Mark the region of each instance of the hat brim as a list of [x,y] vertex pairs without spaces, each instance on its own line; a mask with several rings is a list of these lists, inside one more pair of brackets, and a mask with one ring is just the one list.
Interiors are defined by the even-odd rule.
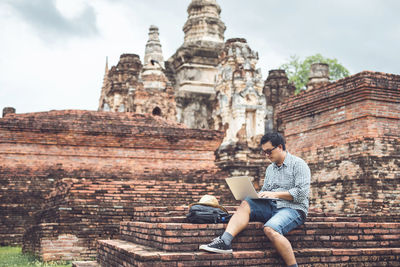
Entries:
[[189,204],[189,208],[193,206],[194,205],[201,205],[210,206],[215,208],[219,208],[225,212],[229,214],[229,212],[223,207],[222,206],[210,203],[203,203],[197,202],[199,203],[195,203]]

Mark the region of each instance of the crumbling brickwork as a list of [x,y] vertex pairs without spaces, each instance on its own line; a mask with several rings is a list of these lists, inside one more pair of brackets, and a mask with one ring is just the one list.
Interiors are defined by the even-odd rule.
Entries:
[[[293,97],[294,88],[282,70],[272,70],[262,89],[261,73],[255,68],[257,54],[249,48],[244,39],[231,39],[224,44],[225,25],[220,19],[221,9],[215,0],[192,0],[188,10],[188,19],[184,27],[185,42],[168,61],[164,62],[157,27],[151,25],[143,64],[136,54],[123,54],[116,66],[106,70],[98,111],[56,111],[15,115],[15,108],[5,108],[0,123],[0,245],[15,245],[23,243],[23,250],[32,252],[45,260],[94,258],[97,250],[98,262],[104,266],[180,266],[207,265],[276,266],[283,263],[263,234],[261,223],[252,223],[235,241],[233,254],[223,255],[192,251],[223,232],[224,224],[209,224],[199,225],[186,223],[184,216],[188,203],[198,201],[203,194],[215,194],[223,205],[237,205],[224,181],[227,176],[246,175],[254,178],[255,187],[259,191],[268,162],[257,146],[263,127],[259,128],[260,116],[265,118],[265,130],[277,129],[286,136],[288,151],[306,160],[312,171],[311,209],[306,224],[288,234],[294,248],[298,262],[307,266],[399,266],[400,252],[400,185],[400,76],[366,71],[332,83],[328,81],[328,70],[325,64],[314,64],[307,90]],[[198,130],[186,128],[209,128],[214,125],[220,131]],[[239,126],[230,132],[227,124]],[[218,111],[213,104],[216,99],[220,105]],[[234,141],[221,144],[224,138]]]
[[1,184],[0,197],[2,204],[1,239],[3,245],[21,243],[23,234],[26,229],[24,251],[33,251],[44,258],[45,244],[50,244],[61,236],[68,235],[74,240],[76,246],[83,246],[90,249],[80,252],[79,257],[93,256],[96,238],[115,235],[118,231],[119,222],[124,219],[132,219],[130,208],[137,205],[182,204],[192,202],[205,193],[217,193],[228,201],[232,198],[226,187],[221,181],[226,175],[218,170],[214,163],[214,152],[222,140],[222,132],[188,129],[181,125],[152,116],[127,113],[93,112],[89,111],[53,111],[51,112],[20,114],[10,114],[0,120],[0,172]]
[[312,169],[312,205],[325,211],[369,213],[400,213],[399,195],[400,191],[399,181],[400,157],[400,129],[399,125],[400,115],[400,76],[396,75],[373,72],[363,72],[330,84],[321,85],[303,93],[278,106],[277,115],[277,120],[281,121],[280,129],[287,138],[287,145],[291,152],[304,158]]

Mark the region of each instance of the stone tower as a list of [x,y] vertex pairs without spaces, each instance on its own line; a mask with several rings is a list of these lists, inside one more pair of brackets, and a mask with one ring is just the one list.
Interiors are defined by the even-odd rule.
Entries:
[[174,77],[172,80],[176,94],[177,112],[177,120],[192,128],[203,128],[207,129],[211,128],[212,103],[215,97],[214,86],[214,80],[217,72],[218,58],[219,53],[223,48],[225,25],[220,19],[220,7],[215,0],[192,0],[187,10],[188,14],[188,18],[183,28],[185,35],[183,44],[167,62],[166,67],[170,76]]
[[267,112],[265,120],[265,131],[269,132],[277,130],[279,122],[274,121],[275,107],[277,104],[285,101],[289,99],[289,97],[294,96],[294,94],[296,89],[294,85],[288,82],[288,78],[284,70],[277,69],[275,70],[270,70],[267,79],[265,80],[264,87],[263,91],[266,98],[267,106]]
[[138,87],[136,90],[130,92],[131,104],[132,109],[134,112],[144,114],[144,113],[156,115],[176,122],[176,107],[173,87],[164,73],[165,70],[161,44],[159,38],[158,28],[155,26],[150,26],[149,33],[149,38],[146,45],[144,60],[144,66],[140,76],[143,86]]
[[185,35],[184,39],[184,43],[193,43],[199,41],[208,41],[213,42],[220,43],[224,41],[224,32],[226,28],[224,24],[220,19],[221,8],[216,2],[216,0],[192,0],[192,1],[187,10],[188,12],[188,19],[183,28]]
[[259,173],[263,171],[265,157],[261,156],[258,146],[259,140],[265,132],[264,120],[266,112],[266,99],[263,93],[263,83],[261,70],[256,68],[258,60],[258,54],[249,47],[245,39],[230,39],[226,42],[223,50],[220,55],[215,89],[216,93],[215,108],[213,114],[214,126],[216,130],[225,130],[225,137],[220,147],[216,152],[218,165],[229,172],[231,176],[242,175],[246,175],[256,178],[263,177]]
[[260,69],[256,69],[256,64],[258,60],[258,54],[250,49],[245,39],[229,39],[226,43],[220,57],[220,63],[218,66],[218,74],[216,78],[216,87],[215,87],[217,103],[213,114],[215,129],[220,130],[226,129],[226,135],[224,139],[223,144],[240,142],[253,143],[256,137],[264,134],[264,123],[266,100],[263,91],[263,83]]
[[[160,69],[160,67],[165,68],[164,64],[164,60],[162,51],[162,47],[159,38],[159,30],[157,26],[151,25],[149,31],[149,36],[148,40],[146,44],[144,60],[144,64],[145,68],[150,68],[156,64],[161,64],[155,69]],[[151,62],[152,60],[154,61],[155,60],[157,62]]]
[[129,106],[129,92],[142,85],[142,84],[139,80],[139,76],[142,69],[142,64],[138,55],[134,54],[122,54],[117,65],[108,70],[108,66],[106,62],[106,69],[99,104],[99,110],[104,111],[124,112],[128,111],[132,111]]
[[170,120],[176,121],[176,108],[173,88],[165,74],[164,64],[162,50],[157,26],[151,26],[149,32],[149,37],[145,51],[144,63],[143,66],[138,55],[132,54],[122,54],[117,65],[108,70],[108,63],[106,63],[106,69],[99,106],[99,110],[105,111],[124,112],[134,112],[142,114],[150,114],[157,115]]

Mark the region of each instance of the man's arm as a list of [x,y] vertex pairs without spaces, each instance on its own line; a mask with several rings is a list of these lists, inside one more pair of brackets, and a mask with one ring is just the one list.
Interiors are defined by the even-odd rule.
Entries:
[[295,187],[289,189],[289,193],[293,196],[293,202],[297,203],[301,203],[306,199],[308,198],[310,189],[311,172],[307,164],[303,161],[299,162],[298,161],[294,169],[295,183]]
[[290,201],[297,203],[301,203],[303,200],[309,196],[310,185],[311,175],[310,170],[307,164],[304,161],[300,163],[295,167],[294,175],[295,177],[295,186],[287,191],[276,192],[268,191],[263,191],[259,192],[259,196],[263,198],[278,198]]
[[264,191],[257,194],[262,198],[278,198],[290,201],[292,201],[294,200],[293,196],[288,192],[290,191],[282,192],[276,192],[268,191]]
[[271,170],[272,165],[271,167],[272,164],[267,167],[264,179],[263,187],[261,188],[260,193],[265,191],[269,191],[271,186],[271,181],[269,179],[270,175],[267,174],[272,171]]
[[284,192],[274,192],[270,191],[271,189],[271,182],[270,178],[272,174],[271,175],[272,169],[272,164],[267,168],[266,172],[263,186],[259,193],[258,192],[259,197],[264,198],[277,198],[284,199],[289,201],[293,201],[293,197],[288,191]]

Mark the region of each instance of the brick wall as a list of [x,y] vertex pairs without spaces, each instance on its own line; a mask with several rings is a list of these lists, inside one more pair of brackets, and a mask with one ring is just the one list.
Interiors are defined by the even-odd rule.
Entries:
[[280,124],[280,130],[284,132],[287,140],[287,145],[290,152],[303,158],[307,161],[312,171],[312,207],[327,211],[351,213],[400,213],[400,203],[399,199],[400,187],[400,126],[400,76],[396,75],[373,72],[362,72],[328,85],[322,86],[303,93],[278,106],[276,119]]
[[[187,129],[181,125],[156,117],[144,115],[69,110],[22,114],[10,114],[0,120],[0,194],[1,206],[0,227],[1,245],[20,244],[26,229],[24,249],[45,254],[40,241],[45,240],[57,241],[60,235],[72,235],[79,239],[80,244],[88,245],[88,237],[110,237],[117,232],[119,222],[123,219],[132,219],[130,208],[136,205],[155,205],[160,202],[166,203],[183,204],[197,200],[205,193],[210,192],[229,196],[226,187],[220,182],[225,176],[214,164],[214,152],[222,140],[222,132]],[[49,223],[57,223],[58,235],[44,230]],[[90,245],[95,246],[94,239]]]

